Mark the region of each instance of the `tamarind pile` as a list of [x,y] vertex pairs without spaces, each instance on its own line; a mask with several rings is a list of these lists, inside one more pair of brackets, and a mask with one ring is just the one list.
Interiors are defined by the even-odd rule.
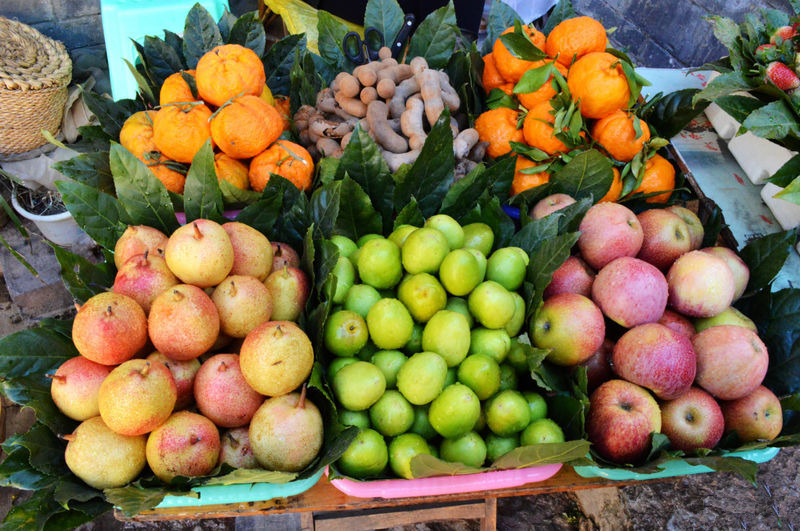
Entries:
[[453,146],[457,164],[456,177],[463,176],[484,158],[486,142],[479,142],[477,130],[470,128],[460,129],[459,123],[467,124],[466,115],[458,114],[460,99],[445,72],[430,68],[423,57],[414,57],[409,64],[401,64],[392,58],[389,47],[383,47],[379,52],[379,59],[356,67],[352,73],[340,72],[328,87],[317,93],[315,106],[302,105],[294,115],[294,122],[301,142],[314,157],[340,157],[357,125],[371,136],[379,146],[390,169],[395,172],[401,165],[413,163],[419,155],[428,133],[446,107],[451,113],[451,127],[454,138]]

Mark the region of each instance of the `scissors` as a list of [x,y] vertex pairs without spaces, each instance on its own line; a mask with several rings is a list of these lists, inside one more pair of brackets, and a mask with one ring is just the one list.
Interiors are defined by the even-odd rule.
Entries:
[[[357,32],[352,31],[347,33],[344,37],[342,43],[343,50],[347,58],[356,64],[364,64],[370,61],[374,61],[379,59],[378,53],[381,48],[387,45],[383,34],[375,28],[370,26],[365,28],[364,33],[364,38],[362,39]],[[412,29],[415,19],[414,15],[409,14],[404,16],[403,25],[395,38],[389,44],[392,54],[396,60],[399,56],[402,48]]]

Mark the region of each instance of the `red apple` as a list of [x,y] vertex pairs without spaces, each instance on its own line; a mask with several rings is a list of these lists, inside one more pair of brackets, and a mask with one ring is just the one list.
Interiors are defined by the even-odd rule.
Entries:
[[643,232],[643,243],[637,257],[663,270],[667,270],[679,256],[691,250],[691,239],[688,227],[684,221],[677,215],[669,211],[661,209],[653,209],[642,212],[638,216]]
[[779,400],[772,391],[763,386],[759,386],[755,391],[739,399],[731,401],[723,401],[721,405],[725,423],[725,432],[731,432],[735,431],[742,442],[750,442],[758,440],[772,440],[778,436],[782,429],[782,408]]
[[534,206],[530,212],[530,216],[534,219],[539,219],[551,214],[576,202],[574,198],[566,194],[560,193],[553,194],[542,199]]
[[561,293],[576,293],[587,297],[591,297],[591,289],[596,273],[580,258],[576,256],[570,256],[554,273],[551,281],[544,291],[543,295],[544,300]]
[[690,338],[696,333],[694,325],[688,319],[674,311],[667,309],[662,316],[657,322],[665,326]]
[[661,413],[657,402],[645,389],[632,383],[621,380],[609,380],[596,389],[591,396],[586,428],[588,436],[598,454],[605,458],[618,463],[634,463],[645,457],[650,449],[651,441],[650,433],[661,431]]
[[605,324],[601,310],[590,299],[574,293],[564,293],[552,297],[543,303],[530,324],[530,336],[537,347],[551,350],[547,360],[559,365],[569,366],[579,364],[591,357],[601,345],[605,336]]
[[606,338],[603,342],[598,350],[588,359],[579,365],[587,368],[587,387],[590,392],[595,389],[604,382],[613,378],[614,374],[610,363],[614,344],[611,340]]
[[625,327],[632,327],[640,324],[657,321],[663,314],[666,307],[668,291],[666,278],[656,267],[640,259],[628,257],[621,257],[614,260],[599,271],[592,286],[592,298],[608,318]]
[[724,260],[711,254],[699,251],[691,251],[678,258],[670,268],[666,276],[669,289],[669,304],[680,313],[693,317],[711,317],[721,312],[730,305],[733,300],[735,289],[735,284],[732,272]]
[[767,349],[756,333],[742,326],[722,325],[709,328],[695,335],[692,340],[697,357],[697,384],[717,398],[723,400],[735,400],[749,395],[762,383],[767,371],[769,360]]
[[612,354],[612,362],[615,372],[624,379],[650,389],[662,400],[670,400],[676,398],[686,392],[694,381],[696,368],[696,356],[689,338],[663,325],[655,323],[648,323],[633,328],[627,332],[617,341]]
[[725,424],[722,411],[712,396],[699,388],[693,386],[689,391],[677,398],[666,402],[661,405],[662,431],[669,439],[674,448],[688,452],[701,448],[714,448],[721,438],[723,434]]
[[698,216],[692,211],[686,208],[675,205],[665,208],[669,211],[679,216],[686,224],[688,228],[691,242],[691,250],[699,249],[702,244],[704,236],[704,228]]
[[724,247],[708,247],[700,250],[723,259],[727,263],[733,274],[735,286],[734,301],[738,300],[745,291],[750,277],[749,268],[741,258],[731,249]]
[[600,269],[613,260],[622,256],[636,256],[641,248],[644,235],[642,231],[642,226],[634,213],[628,208],[616,203],[598,203],[587,211],[578,229],[581,233],[578,243],[583,259],[591,266],[596,269]]

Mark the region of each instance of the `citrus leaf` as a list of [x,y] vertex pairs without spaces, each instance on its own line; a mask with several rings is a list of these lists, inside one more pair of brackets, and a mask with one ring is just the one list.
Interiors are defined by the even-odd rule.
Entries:
[[5,458],[0,464],[0,486],[17,488],[27,490],[40,490],[45,489],[55,484],[58,480],[57,478],[43,474],[34,469],[30,464],[28,451],[22,447],[9,448]]
[[36,412],[37,420],[51,429],[54,433],[59,434],[71,433],[75,427],[76,423],[62,414],[55,405],[52,400],[50,392],[50,382],[40,374],[4,380],[0,383],[4,395],[10,400],[20,405],[32,408]]
[[264,56],[262,61],[267,74],[266,83],[273,94],[289,95],[290,91],[290,72],[294,63],[296,51],[304,55],[306,51],[306,38],[305,34],[296,34],[287,36],[273,44]]
[[37,471],[43,474],[54,476],[64,476],[70,473],[63,458],[66,444],[60,440],[43,424],[36,422],[27,432],[13,436],[11,441],[5,441],[3,448],[10,450],[18,446],[23,447],[28,451],[30,465]]
[[411,474],[414,479],[441,476],[452,476],[479,473],[487,469],[472,467],[461,463],[444,461],[428,454],[418,454],[411,458],[410,464]]
[[704,456],[706,457],[689,458],[685,458],[685,461],[693,465],[703,465],[719,472],[733,472],[738,474],[746,480],[755,485],[756,483],[756,476],[758,472],[758,463],[734,456]]
[[486,168],[483,164],[479,164],[471,171],[461,179],[455,182],[447,192],[441,206],[439,213],[449,215],[455,218],[459,217],[459,213],[464,209],[470,208],[481,196],[490,184],[489,180],[491,175],[486,172]]
[[258,15],[258,10],[241,15],[232,26],[227,42],[233,44],[238,44],[252,50],[259,57],[263,57],[266,44],[266,34],[262,23]]
[[579,225],[585,214],[593,204],[593,197],[585,197],[578,201],[559,210],[557,213],[561,215],[558,216],[559,233],[565,232],[573,232],[578,230]]
[[747,91],[752,88],[750,83],[741,71],[723,74],[711,80],[704,89],[693,96],[691,104],[695,105],[700,101],[712,101],[722,96],[726,96],[739,91]]
[[283,193],[279,191],[267,197],[263,196],[259,199],[245,208],[236,216],[235,220],[255,228],[264,234],[271,233],[279,215],[283,199]]
[[182,59],[174,49],[163,40],[156,37],[149,36],[145,36],[143,46],[143,51],[145,58],[148,72],[157,86],[162,85],[165,79],[174,73],[183,70],[183,64]]
[[342,45],[344,37],[348,32],[347,26],[328,12],[323,10],[319,10],[317,23],[318,35],[318,39],[317,43],[320,55],[325,61],[342,69],[348,71],[352,70],[353,66],[352,62],[345,57]]
[[555,68],[552,63],[547,63],[540,67],[529,69],[524,73],[519,81],[515,86],[513,90],[515,94],[535,92],[544,85],[549,79]]
[[258,483],[283,484],[292,481],[297,477],[296,473],[283,472],[279,471],[272,471],[261,469],[237,469],[225,475],[215,477],[208,480],[204,483],[204,486],[241,484]]
[[222,38],[218,27],[208,11],[197,2],[191,9],[186,17],[184,34],[183,35],[183,54],[189,69],[194,69],[202,56],[215,47],[223,44]]
[[430,68],[440,69],[445,67],[450,57],[454,53],[458,33],[456,15],[452,0],[449,0],[448,4],[430,13],[418,26],[410,40],[407,56],[412,57],[420,56],[425,58]]
[[791,252],[793,246],[797,239],[797,230],[791,230],[771,234],[753,240],[746,245],[739,254],[750,270],[750,278],[747,288],[747,293],[752,294],[769,285],[780,270]]
[[800,173],[800,155],[795,155],[780,168],[774,175],[766,180],[782,188],[787,186],[795,180]]
[[224,42],[229,43],[229,39],[232,27],[237,22],[237,17],[231,13],[225,7],[224,13],[217,22],[217,26],[220,32],[221,37]]
[[169,495],[199,497],[196,492],[171,492],[159,487],[151,487],[147,488],[139,486],[137,481],[124,487],[104,489],[104,493],[107,500],[122,511],[125,516],[130,517],[144,511],[153,509],[163,501],[164,497]]
[[669,139],[678,134],[698,115],[708,106],[709,102],[705,101],[694,102],[694,96],[698,93],[698,89],[683,89],[661,96],[656,97],[648,103],[647,111],[640,116],[657,134]]
[[492,468],[505,469],[515,469],[571,462],[584,457],[589,452],[590,444],[587,440],[573,440],[559,443],[545,443],[518,447],[505,454],[492,463]]
[[40,326],[23,330],[0,339],[0,379],[11,379],[30,376],[39,376],[55,371],[64,361],[78,355],[78,353],[69,337],[64,336],[61,332]]
[[109,98],[102,96],[90,91],[83,91],[83,100],[91,111],[97,118],[103,131],[112,139],[118,139],[122,127],[127,118],[136,112],[143,110],[142,104],[137,101],[126,99],[115,101]]
[[49,517],[46,522],[44,527],[45,531],[66,530],[75,529],[93,520],[99,516],[111,510],[112,506],[103,500],[97,499],[92,499],[88,501],[73,503],[70,510],[57,513]]
[[371,203],[370,198],[361,187],[352,179],[346,175],[341,182],[341,200],[338,217],[336,219],[335,232],[349,237],[355,241],[360,237],[367,234],[379,234],[382,230],[381,220]]
[[[98,498],[103,498],[101,491],[89,487],[81,481],[73,481],[67,478],[62,477],[55,487],[53,495],[55,500],[66,509],[70,509],[70,502],[86,502]],[[104,510],[108,510],[109,506]]]
[[613,172],[610,160],[594,148],[577,155],[568,163],[553,174],[550,180],[552,193],[564,193],[576,199],[587,197],[601,198],[608,192],[613,181]]
[[499,88],[493,88],[487,96],[487,107],[491,110],[499,108],[509,108],[514,110],[518,110],[519,106],[515,99],[510,95],[507,94]]
[[798,125],[797,119],[787,104],[783,101],[778,100],[770,103],[751,112],[741,125],[757,136],[769,139],[782,139],[787,136],[791,135],[795,137],[800,136],[800,125]]
[[113,180],[110,168],[108,151],[101,151],[82,154],[67,160],[56,163],[52,167],[57,171],[69,178],[85,185],[95,188],[104,193],[114,193]]
[[527,61],[539,61],[547,58],[547,54],[535,46],[531,41],[527,34],[522,33],[521,28],[515,27],[515,31],[503,34],[499,36],[500,40],[512,55],[517,58]]
[[764,384],[777,394],[782,395],[800,392],[800,332],[796,325],[800,316],[800,289],[794,288],[786,288],[771,294],[766,293],[767,303],[762,303],[757,306],[758,310],[750,313],[759,328],[759,336],[766,345],[770,360]]
[[94,240],[106,249],[113,250],[116,243],[126,228],[127,224],[123,222],[123,209],[117,199],[95,188],[73,181],[57,181],[56,186],[69,212],[81,228]]
[[384,37],[386,46],[391,47],[395,38],[398,34],[403,25],[404,15],[403,10],[396,0],[369,0],[366,5],[364,20],[364,28],[373,27],[379,31]]
[[552,11],[549,15],[546,23],[542,31],[547,35],[550,33],[555,26],[564,20],[577,16],[577,15],[572,6],[572,2],[569,0],[559,0]]
[[396,217],[394,225],[395,228],[405,224],[420,227],[424,224],[425,218],[420,210],[416,198],[412,197],[410,202],[400,211]]
[[752,97],[733,94],[726,96],[721,96],[713,101],[735,120],[741,123],[754,111],[759,108],[764,106],[765,102]]
[[211,140],[207,140],[195,155],[186,177],[184,192],[184,205],[187,223],[199,219],[210,219],[220,223],[227,222],[223,215],[223,202],[214,163],[214,153],[211,144]]
[[787,185],[784,189],[777,193],[774,197],[782,199],[791,202],[795,204],[800,204],[800,178],[795,178],[792,182]]
[[116,272],[114,267],[107,262],[96,264],[90,262],[81,256],[73,253],[62,247],[48,242],[53,249],[60,266],[60,273],[63,281],[70,294],[81,304],[93,296],[106,291],[113,284]]
[[514,234],[509,243],[510,246],[522,248],[525,252],[531,255],[538,246],[546,240],[556,237],[558,233],[559,221],[559,216],[557,212],[553,214],[530,222],[524,225],[521,230]]
[[223,202],[225,206],[234,208],[248,205],[253,203],[261,197],[260,193],[253,190],[244,190],[237,187],[222,178],[218,183],[220,191],[222,195]]
[[514,21],[520,18],[517,12],[511,7],[501,0],[492,0],[487,21],[486,36],[482,46],[482,56],[491,53],[496,40],[506,29],[514,25]]
[[12,507],[7,514],[0,529],[7,530],[34,529],[41,530],[51,516],[63,511],[63,508],[52,498],[52,489],[36,490],[31,497],[24,502]]

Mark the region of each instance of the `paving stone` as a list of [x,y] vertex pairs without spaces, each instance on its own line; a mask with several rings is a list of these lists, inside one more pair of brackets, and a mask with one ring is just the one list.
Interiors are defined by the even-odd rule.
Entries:
[[91,15],[99,15],[101,11],[100,8],[100,0],[51,0],[55,20],[69,19]]
[[32,24],[53,19],[53,14],[52,5],[50,0],[3,0],[0,4],[0,15],[28,24]]
[[35,28],[44,34],[52,38],[63,42],[68,49],[78,48],[100,44],[104,43],[100,14],[71,19],[57,20],[33,25]]

